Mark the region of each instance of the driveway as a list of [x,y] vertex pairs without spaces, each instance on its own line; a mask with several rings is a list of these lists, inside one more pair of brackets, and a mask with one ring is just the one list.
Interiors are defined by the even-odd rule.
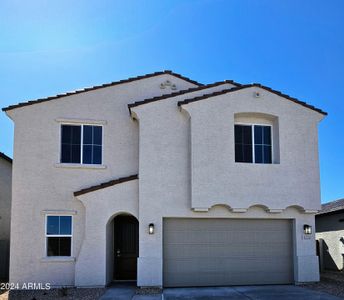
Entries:
[[344,299],[319,291],[311,290],[303,287],[288,285],[258,286],[223,287],[199,288],[168,288],[164,289],[163,294],[143,295],[136,294],[135,287],[129,286],[119,286],[118,285],[107,289],[106,293],[99,300],[110,300],[114,299],[121,300],[209,300],[271,300],[335,300]]
[[262,299],[271,300],[315,300],[319,299],[324,300],[336,300],[343,299],[323,292],[311,290],[306,288],[290,285],[274,285],[272,286],[251,286],[229,287],[205,288],[170,288],[164,289],[163,296],[164,294],[163,300],[182,300],[186,299],[191,300],[205,300],[210,299],[218,300],[222,299],[241,300],[264,300]]

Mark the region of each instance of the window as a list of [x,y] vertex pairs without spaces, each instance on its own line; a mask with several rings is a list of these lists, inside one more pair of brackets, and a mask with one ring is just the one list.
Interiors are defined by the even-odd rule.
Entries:
[[272,163],[272,145],[271,126],[267,125],[240,125],[236,124],[235,127],[235,162],[259,163],[270,164]]
[[46,223],[46,244],[47,256],[71,256],[72,234],[72,216],[47,216]]
[[102,126],[86,125],[61,125],[61,156],[60,161],[61,163],[94,164],[102,164]]

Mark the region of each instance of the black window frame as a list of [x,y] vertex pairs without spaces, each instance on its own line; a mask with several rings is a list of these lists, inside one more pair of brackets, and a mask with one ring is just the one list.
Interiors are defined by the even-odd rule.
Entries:
[[[235,123],[234,126],[234,159],[236,163],[243,163],[264,164],[273,164],[273,125],[269,124],[249,123]],[[261,143],[256,143],[256,128],[266,128],[270,128],[269,132],[270,144],[265,144],[264,137],[264,129],[262,131],[262,139]],[[240,143],[236,142],[240,139],[236,135],[238,132],[238,126],[242,127],[250,128],[250,142],[244,141],[244,137],[242,135]],[[260,146],[262,150],[262,154],[263,160],[257,160],[256,153],[256,148]],[[263,149],[268,148],[270,149],[266,161]],[[246,147],[247,154],[250,153],[250,159],[245,160],[245,154],[244,147]],[[240,148],[242,156],[239,156],[237,152]],[[247,151],[248,147],[251,147],[251,151]]]
[[[72,257],[73,253],[73,215],[46,215],[45,222],[45,234],[46,246],[45,253],[47,257]],[[61,234],[61,218],[70,218],[70,233],[62,232]],[[54,218],[55,222],[58,217],[58,232],[50,232],[49,225],[49,218]],[[55,252],[50,246],[52,244],[58,244],[58,248]],[[63,243],[69,247],[69,249],[61,249],[61,243]]]
[[[75,123],[62,123],[60,127],[60,155],[59,162],[62,164],[92,165],[103,165],[103,148],[104,126],[101,124],[95,124],[81,123],[83,124]],[[81,144],[73,144],[73,137],[70,137],[71,143],[65,143],[63,131],[68,127],[80,128],[79,132],[80,136],[79,140]],[[85,136],[86,132],[85,128],[91,128],[92,134],[92,142],[84,143]],[[64,159],[64,147],[70,148],[69,159]],[[85,161],[86,149],[91,148],[91,156],[89,161]],[[100,136],[97,136],[99,141],[95,143],[96,139],[94,135],[95,133],[95,129],[100,130]],[[77,145],[78,147],[78,155],[74,155],[76,154]],[[96,150],[98,155],[96,155],[95,150]],[[76,160],[72,159],[76,157]]]

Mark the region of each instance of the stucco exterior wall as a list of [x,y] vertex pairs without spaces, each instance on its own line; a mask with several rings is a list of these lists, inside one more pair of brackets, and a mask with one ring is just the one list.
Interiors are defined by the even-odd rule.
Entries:
[[0,240],[10,240],[10,222],[11,200],[12,178],[12,164],[4,159],[0,158]]
[[113,249],[112,221],[115,216],[123,213],[130,214],[139,219],[138,206],[138,180],[134,180],[107,188],[91,193],[80,196],[78,198],[86,208],[85,225],[85,237],[76,263],[75,278],[75,284],[80,287],[85,286],[104,286],[112,281],[114,252]]
[[[192,208],[207,209],[216,204],[224,204],[237,209],[246,208],[255,204],[260,204],[272,209],[281,209],[291,206],[296,205],[308,210],[320,210],[320,185],[318,161],[318,152],[317,125],[323,116],[306,108],[302,107],[257,87],[253,87],[218,96],[211,99],[187,104],[182,107],[189,114],[191,124],[192,204]],[[241,113],[261,113],[277,117],[279,141],[279,155],[277,163],[271,164],[258,164],[236,163],[234,159],[234,116]],[[254,96],[257,91],[260,95],[259,99]]]
[[[160,89],[160,84],[168,80],[175,84],[178,90],[188,89],[196,85],[167,74],[74,95],[39,104],[16,109],[7,113],[15,121],[13,180],[12,226],[10,270],[10,282],[49,282],[53,285],[73,285],[80,280],[73,275],[77,272],[74,260],[54,262],[50,259],[45,260],[45,216],[41,211],[48,210],[61,210],[65,213],[72,211],[77,211],[73,218],[74,223],[73,252],[77,258],[85,237],[86,211],[82,203],[73,197],[73,192],[97,184],[113,179],[138,173],[138,126],[130,119],[127,104],[147,98],[173,92],[170,88]],[[103,154],[103,164],[102,168],[92,167],[69,167],[59,164],[60,140],[60,127],[61,123],[58,119],[77,121],[105,121],[103,128],[104,135]]]
[[[310,238],[303,235],[303,224],[308,224],[314,227],[314,213],[306,214],[320,208],[317,142],[317,124],[321,116],[278,97],[265,94],[260,108],[254,105],[250,98],[253,90],[238,92],[233,96],[228,95],[189,104],[192,108],[183,108],[182,112],[177,106],[182,97],[178,97],[150,105],[141,106],[133,109],[134,114],[138,121],[140,130],[139,157],[139,188],[140,248],[138,286],[162,285],[162,226],[164,217],[217,217],[240,218],[289,218],[294,220],[294,241],[295,253],[294,260],[295,282],[315,281],[319,280],[318,261],[315,251],[314,233]],[[234,114],[242,112],[270,113],[279,118],[280,153],[281,165],[234,164]],[[147,227],[150,222],[156,225],[156,233],[148,236]],[[306,185],[312,192],[306,191],[297,180]],[[294,138],[288,137],[292,131]],[[193,208],[203,208],[198,211]],[[306,177],[304,170],[308,170]],[[152,272],[145,272],[149,268]],[[301,142],[303,146],[297,144]]]
[[320,243],[322,258],[321,260],[323,269],[334,270],[344,270],[344,212],[333,214],[316,216],[316,238]]

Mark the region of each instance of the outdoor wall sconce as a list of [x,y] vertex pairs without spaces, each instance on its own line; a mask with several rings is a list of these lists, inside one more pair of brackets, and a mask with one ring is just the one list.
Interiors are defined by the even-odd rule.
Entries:
[[306,224],[305,223],[303,227],[304,231],[304,234],[308,235],[312,234],[312,226]]
[[149,229],[149,234],[154,234],[154,224],[152,223],[150,223],[148,227]]

